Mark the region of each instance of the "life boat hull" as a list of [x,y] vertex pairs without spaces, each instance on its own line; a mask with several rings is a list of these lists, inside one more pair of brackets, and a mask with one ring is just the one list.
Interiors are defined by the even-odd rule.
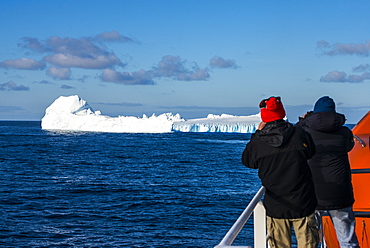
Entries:
[[[356,218],[356,234],[358,238],[360,247],[363,248],[370,248],[370,111],[353,127],[352,131],[355,137],[355,145],[349,154],[349,158],[352,172],[352,181],[354,192],[355,202],[353,206]],[[325,241],[328,248],[340,248],[333,225],[329,217],[323,217],[323,229]]]

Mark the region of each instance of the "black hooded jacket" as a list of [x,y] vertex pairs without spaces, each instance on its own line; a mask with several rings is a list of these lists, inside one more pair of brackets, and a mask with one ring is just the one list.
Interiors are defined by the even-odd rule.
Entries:
[[316,194],[318,201],[318,205],[317,209],[322,210],[340,209],[351,206],[354,202],[353,188],[352,188],[350,164],[348,158],[348,152],[354,147],[353,135],[350,129],[344,126],[345,120],[345,116],[339,113],[328,111],[330,112],[316,112],[318,113],[309,112],[305,117],[300,119],[296,125],[300,126],[310,133],[316,145],[316,154],[309,161],[315,185]]
[[315,152],[315,147],[310,135],[301,128],[293,125],[283,120],[268,122],[262,130],[258,130],[253,134],[242,155],[242,161],[244,165],[250,168],[259,169],[258,174],[266,191],[264,202],[267,215],[274,218],[284,218],[289,219],[305,217],[313,213],[316,207],[317,201],[315,196],[314,187],[311,174],[307,160],[313,156]]

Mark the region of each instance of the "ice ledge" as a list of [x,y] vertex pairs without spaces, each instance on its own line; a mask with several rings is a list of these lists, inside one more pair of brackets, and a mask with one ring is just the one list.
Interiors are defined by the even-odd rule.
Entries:
[[173,131],[186,132],[223,132],[246,133],[252,133],[256,131],[261,120],[259,114],[254,115],[250,116],[236,116],[224,114],[218,115],[209,114],[206,118],[196,119],[192,119],[182,122],[175,122],[172,127]]

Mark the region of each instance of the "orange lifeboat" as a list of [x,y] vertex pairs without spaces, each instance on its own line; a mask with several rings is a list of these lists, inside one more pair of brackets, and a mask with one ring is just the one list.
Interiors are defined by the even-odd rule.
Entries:
[[[353,127],[352,131],[354,135],[355,145],[349,154],[349,156],[352,174],[352,181],[354,192],[355,202],[353,206],[356,218],[356,234],[361,248],[370,248],[370,111]],[[323,229],[325,241],[328,248],[340,248],[336,235],[335,230],[329,217],[323,217]]]

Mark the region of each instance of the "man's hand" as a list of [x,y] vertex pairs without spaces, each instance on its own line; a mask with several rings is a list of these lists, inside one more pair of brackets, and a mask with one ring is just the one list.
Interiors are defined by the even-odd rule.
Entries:
[[257,130],[260,130],[264,128],[266,124],[265,122],[261,122],[258,127]]

